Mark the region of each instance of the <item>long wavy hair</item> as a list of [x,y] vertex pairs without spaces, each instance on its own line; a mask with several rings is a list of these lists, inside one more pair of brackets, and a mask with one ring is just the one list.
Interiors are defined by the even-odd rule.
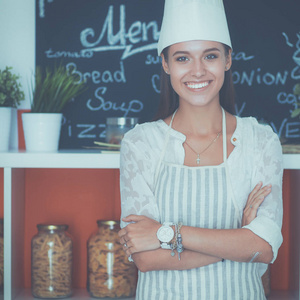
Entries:
[[[163,68],[161,68],[160,87],[160,100],[157,112],[154,118],[154,120],[164,119],[171,115],[178,108],[179,104],[179,96],[174,90],[171,84],[170,77],[168,74],[166,74]],[[235,100],[235,92],[232,77],[232,73],[231,69],[225,72],[224,82],[222,87],[219,92],[220,96],[220,105],[227,111],[232,114],[236,113],[234,108]],[[167,47],[162,52],[166,61],[168,61],[168,53],[169,47]],[[226,56],[230,55],[230,47],[223,44],[225,51]]]

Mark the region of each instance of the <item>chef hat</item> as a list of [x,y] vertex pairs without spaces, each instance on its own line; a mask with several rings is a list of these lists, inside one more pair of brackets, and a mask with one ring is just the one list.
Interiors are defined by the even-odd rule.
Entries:
[[164,14],[162,24],[159,41],[158,42],[158,55],[160,55],[163,49],[173,44],[186,41],[197,40],[207,40],[220,42],[227,45],[232,48],[225,12],[222,0],[165,0]]

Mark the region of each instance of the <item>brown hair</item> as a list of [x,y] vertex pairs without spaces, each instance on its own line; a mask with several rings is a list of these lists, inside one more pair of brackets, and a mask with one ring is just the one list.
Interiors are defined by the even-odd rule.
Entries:
[[[160,100],[157,112],[154,118],[154,120],[164,119],[171,115],[178,108],[179,104],[179,98],[177,94],[174,90],[171,84],[170,80],[170,76],[166,74],[162,67],[161,71],[160,84]],[[233,82],[232,77],[232,73],[231,69],[225,72],[224,82],[222,87],[219,93],[220,95],[220,105],[227,111],[232,114],[236,113],[234,109],[235,99],[235,94]],[[162,51],[162,53],[166,61],[168,61],[168,54],[169,46]],[[225,51],[225,55],[227,56],[229,55],[230,47],[223,44]]]

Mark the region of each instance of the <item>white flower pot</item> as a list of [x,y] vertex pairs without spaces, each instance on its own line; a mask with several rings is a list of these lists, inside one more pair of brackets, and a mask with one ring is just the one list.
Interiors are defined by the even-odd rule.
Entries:
[[1,152],[5,152],[9,150],[10,141],[11,129],[12,112],[12,108],[10,107],[0,107],[0,129],[1,127],[0,134],[0,150]]
[[54,152],[58,150],[62,118],[62,113],[23,113],[22,116],[23,125],[26,150],[32,152]]

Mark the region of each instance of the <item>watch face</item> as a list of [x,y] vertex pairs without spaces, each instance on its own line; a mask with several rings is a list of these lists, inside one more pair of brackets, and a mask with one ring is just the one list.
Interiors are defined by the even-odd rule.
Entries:
[[167,243],[171,241],[172,240],[174,236],[174,232],[172,228],[168,226],[162,226],[158,229],[157,234],[157,236],[160,241],[163,242]]

